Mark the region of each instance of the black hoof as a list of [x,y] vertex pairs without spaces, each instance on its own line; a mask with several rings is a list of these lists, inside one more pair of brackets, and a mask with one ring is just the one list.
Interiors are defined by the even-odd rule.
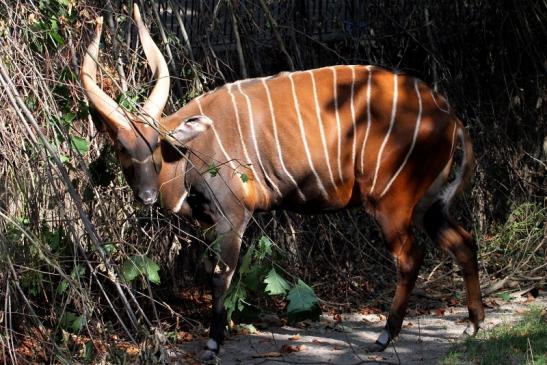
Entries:
[[201,351],[198,356],[198,359],[201,363],[206,364],[220,364],[220,358],[218,357],[216,352],[211,350],[207,348]]
[[463,336],[472,337],[476,336],[476,335],[480,328],[481,328],[479,323],[475,323],[469,322],[466,328],[463,333]]
[[387,347],[389,343],[383,344],[377,341],[365,347],[365,351],[368,352],[372,353],[373,352],[383,352]]

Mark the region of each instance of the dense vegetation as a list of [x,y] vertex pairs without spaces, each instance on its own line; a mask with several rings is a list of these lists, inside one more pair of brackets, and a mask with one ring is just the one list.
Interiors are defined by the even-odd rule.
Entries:
[[[204,288],[200,265],[205,250],[214,250],[192,222],[164,215],[161,210],[136,206],[106,137],[95,126],[78,81],[79,64],[97,14],[105,14],[108,28],[103,47],[101,79],[103,87],[129,110],[147,93],[149,75],[126,16],[129,3],[63,0],[0,0],[0,245],[0,361],[91,362],[101,358],[122,363],[138,347],[143,359],[159,359],[158,342],[173,343],[203,334],[209,298]],[[164,6],[176,2],[159,0],[160,7],[147,7],[146,21],[170,61],[174,78],[171,111],[205,90],[235,79],[337,63],[379,64],[417,75],[445,93],[466,124],[474,143],[477,165],[473,187],[454,209],[456,216],[475,232],[480,248],[481,279],[486,292],[544,286],[546,281],[547,162],[546,85],[547,4],[543,1],[432,1],[344,1],[347,13],[333,13],[328,36],[321,37],[322,21],[304,1],[202,1],[202,32],[186,40],[163,15]],[[240,271],[227,302],[241,323],[261,312],[297,314],[302,307],[317,315],[317,295],[323,310],[354,310],[365,305],[383,310],[391,297],[395,270],[371,219],[357,210],[330,215],[308,217],[281,212],[257,216],[247,235]],[[427,242],[431,247],[418,286],[427,290],[429,299],[461,302],[462,283],[451,259]],[[229,30],[231,37],[224,48],[213,37]],[[328,14],[334,2],[324,1]],[[427,309],[422,301],[412,308]]]

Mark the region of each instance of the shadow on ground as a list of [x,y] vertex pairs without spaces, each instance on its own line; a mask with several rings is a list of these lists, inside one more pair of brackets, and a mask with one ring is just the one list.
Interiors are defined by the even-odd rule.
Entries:
[[[365,348],[377,338],[384,324],[383,316],[373,314],[369,315],[353,314],[342,315],[342,321],[337,323],[331,316],[322,316],[321,321],[298,327],[286,326],[264,330],[252,335],[233,336],[227,340],[220,354],[220,364],[226,365],[231,364],[267,365],[282,364],[323,364],[354,365],[367,363],[390,364],[437,364],[457,342],[464,338],[464,331],[467,326],[467,309],[459,307],[445,309],[444,315],[426,315],[406,318],[399,338],[382,353],[367,353]],[[520,299],[495,307],[486,309],[487,315],[483,327],[488,329],[502,322],[516,321],[529,304]],[[185,351],[187,360],[189,354],[197,354],[204,345],[203,341],[182,344],[178,350]],[[547,297],[543,295],[531,303],[547,306]],[[287,352],[291,350],[301,350],[294,352]]]

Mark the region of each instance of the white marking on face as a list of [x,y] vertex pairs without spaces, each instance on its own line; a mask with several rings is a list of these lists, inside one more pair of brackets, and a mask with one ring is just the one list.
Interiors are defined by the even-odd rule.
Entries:
[[338,107],[337,84],[337,76],[335,67],[330,67],[333,74],[333,93],[334,105],[336,121],[338,137],[337,153],[338,169],[340,180],[343,184],[344,179],[343,178],[341,162],[341,133],[342,135],[341,129],[339,111]]
[[293,98],[300,131],[301,136],[307,158],[310,168],[314,175],[317,181],[318,186],[320,190],[324,197],[328,199],[328,194],[322,182],[320,177],[315,168],[313,162],[309,149],[305,133],[302,116],[301,114],[297,96],[294,81],[291,73],[288,75],[291,85],[291,89]]
[[218,345],[216,341],[215,340],[210,338],[207,342],[206,347],[207,345],[207,348],[213,351],[217,351],[218,349]]
[[328,171],[333,187],[336,188],[336,185],[330,163],[330,159],[328,151],[323,122],[321,116],[317,93],[316,83],[315,82],[315,78],[313,73],[311,70],[306,72],[308,72],[311,78],[315,104],[316,116],[319,127],[322,144]]
[[393,98],[391,115],[390,124],[388,130],[381,146],[378,153],[375,172],[372,185],[370,191],[371,194],[375,187],[380,167],[382,155],[394,125],[395,124],[396,116],[398,93],[397,74],[393,74],[393,81],[394,84],[393,89]]
[[365,134],[361,151],[361,173],[364,174],[364,160],[365,150],[369,134],[371,123],[371,97],[372,75],[372,68],[367,67],[369,71],[367,83],[366,109],[367,111],[367,125]]
[[251,127],[251,136],[255,149],[257,159],[265,179],[267,180],[278,194],[280,197],[282,194],[276,183],[271,179],[264,167],[261,157],[256,136],[254,122],[254,116],[251,101],[249,97],[243,90],[241,87],[241,83],[239,83],[238,88],[239,92],[243,95],[246,101],[247,106],[249,123]]
[[394,181],[403,169],[409,158],[415,146],[421,122],[422,116],[422,102],[421,95],[418,88],[418,81],[419,80],[415,79],[414,86],[418,99],[418,103],[419,105],[417,117],[414,131],[412,139],[411,145],[402,163],[390,180],[380,195],[381,198],[389,189]]
[[269,106],[272,125],[274,133],[274,137],[280,163],[282,168],[284,172],[295,187],[298,194],[300,198],[304,201],[306,200],[305,196],[302,192],[295,179],[289,172],[284,162],[283,156],[280,144],[275,115],[271,95],[268,86],[264,78],[262,79],[262,83],[266,91]]

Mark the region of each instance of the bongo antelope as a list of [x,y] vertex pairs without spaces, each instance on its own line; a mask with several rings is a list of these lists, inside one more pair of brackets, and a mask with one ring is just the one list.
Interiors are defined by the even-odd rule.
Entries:
[[[466,286],[470,321],[475,333],[484,317],[478,275],[477,248],[471,235],[452,219],[448,211],[451,202],[469,178],[473,169],[472,147],[465,129],[444,98],[418,79],[374,66],[336,66],[239,81],[225,85],[198,97],[170,116],[162,116],[170,86],[167,64],[148,32],[135,5],[133,14],[148,63],[157,80],[139,115],[124,110],[96,84],[96,70],[103,19],[98,17],[94,38],[84,57],[81,73],[81,82],[90,102],[105,123],[117,147],[117,153],[127,180],[139,201],[152,205],[160,196],[162,206],[175,214],[192,214],[213,228],[220,246],[220,256],[212,273],[213,317],[204,358],[213,357],[223,342],[226,319],[223,298],[237,265],[242,237],[253,212],[281,209],[304,213],[321,213],[360,205],[375,218],[397,266],[397,286],[385,328],[370,350],[382,351],[400,331],[409,298],[424,256],[424,248],[415,243],[411,228],[414,224],[426,230],[433,241],[453,256],[461,267]],[[452,181],[448,179],[456,146],[461,146],[463,156]],[[218,173],[210,174],[211,165],[218,166]]]

